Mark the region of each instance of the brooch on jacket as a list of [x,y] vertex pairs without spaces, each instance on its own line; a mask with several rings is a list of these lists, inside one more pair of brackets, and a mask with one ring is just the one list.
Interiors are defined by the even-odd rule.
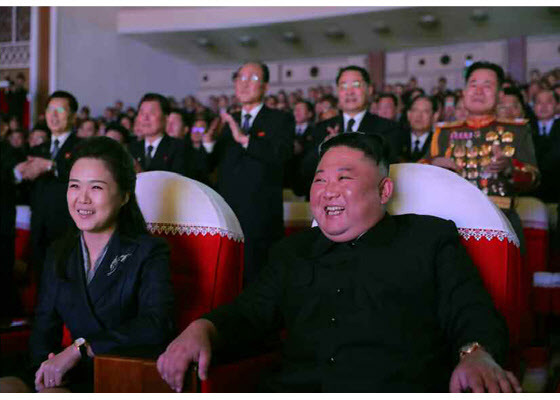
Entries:
[[122,255],[119,256],[116,256],[112,261],[109,268],[109,273],[108,271],[107,276],[109,276],[113,274],[116,270],[118,266],[119,263],[122,263],[132,254],[130,253]]

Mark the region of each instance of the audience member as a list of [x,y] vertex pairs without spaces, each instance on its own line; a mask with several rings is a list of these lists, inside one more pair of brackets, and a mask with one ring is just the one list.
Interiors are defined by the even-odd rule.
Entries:
[[524,102],[523,97],[521,93],[517,88],[513,87],[508,87],[503,89],[503,93],[500,98],[497,108],[496,117],[503,119],[513,119],[524,118]]
[[121,125],[112,123],[107,126],[105,136],[117,141],[123,145],[127,144],[129,140],[129,133],[125,127]]
[[265,64],[250,62],[243,65],[237,72],[234,79],[235,93],[242,105],[242,112],[234,114],[222,113],[221,117],[224,122],[224,129],[217,141],[210,157],[210,166],[218,168],[217,190],[224,198],[239,219],[245,238],[245,257],[244,282],[247,283],[255,279],[258,271],[266,262],[269,246],[283,236],[283,212],[282,189],[284,170],[286,164],[292,153],[294,125],[293,118],[287,113],[270,109],[263,103],[269,80],[269,70]]
[[184,139],[188,135],[189,129],[188,121],[186,114],[182,110],[178,109],[172,109],[169,114],[167,118],[166,125],[166,134],[177,139]]
[[135,162],[137,172],[160,170],[174,172],[179,174],[186,175],[186,157],[183,143],[178,139],[165,134],[167,118],[170,112],[168,100],[162,95],[155,93],[146,93],[140,101],[138,107],[139,111],[137,116],[138,128],[142,135],[141,140],[131,142],[129,145],[129,150]]
[[87,120],[82,120],[79,125],[77,133],[77,136],[84,139],[90,137],[97,136],[98,130],[98,125],[96,121],[92,119],[85,119]]
[[398,102],[396,95],[389,93],[381,93],[377,98],[377,115],[378,115],[389,120],[395,121],[397,120]]
[[520,392],[521,388],[513,374],[500,368],[507,350],[508,334],[504,321],[495,308],[463,246],[453,222],[434,217],[411,214],[392,216],[386,212],[386,205],[392,195],[393,183],[388,176],[390,150],[379,135],[351,133],[334,137],[322,145],[320,161],[311,190],[311,210],[319,226],[286,238],[273,249],[271,261],[254,282],[233,303],[217,308],[189,325],[167,348],[156,363],[160,374],[173,390],[180,392],[183,386],[185,373],[191,363],[198,363],[198,376],[206,380],[212,356],[224,349],[239,349],[262,340],[276,330],[286,329],[281,370],[267,380],[261,388],[267,392],[436,392],[442,391]]
[[76,146],[81,140],[71,131],[78,108],[78,102],[72,94],[64,91],[56,91],[49,96],[47,103],[46,114],[47,124],[51,132],[51,140],[40,145],[31,148],[27,160],[18,163],[14,169],[17,183],[25,179],[33,182],[31,189],[31,239],[33,264],[36,270],[40,271],[44,262],[46,250],[51,243],[65,232],[72,222],[65,201],[65,196],[71,157]]
[[560,182],[558,175],[560,168],[560,120],[554,118],[554,111],[559,101],[558,95],[553,91],[548,88],[539,92],[535,97],[535,113],[538,120],[536,131],[533,132],[533,138],[538,166],[541,176],[541,184],[530,194],[535,196],[545,202],[556,202],[560,197]]
[[525,120],[505,120],[496,118],[496,110],[504,74],[502,68],[495,64],[483,61],[473,63],[466,71],[466,86],[464,90],[464,104],[468,112],[467,120],[440,124],[434,134],[431,147],[432,164],[456,171],[488,195],[502,210],[510,220],[521,242],[522,251],[524,251],[523,236],[521,222],[514,209],[513,196],[522,191],[528,191],[537,183],[539,174],[530,129]]
[[[169,270],[169,250],[165,240],[149,235],[135,196],[136,177],[132,159],[123,146],[108,138],[96,137],[83,142],[74,155],[66,193],[67,205],[73,220],[72,229],[48,251],[30,340],[31,365],[29,371],[22,374],[23,381],[2,378],[0,385],[16,385],[25,392],[25,384],[40,392],[93,391],[93,358],[96,354],[107,353],[113,349],[149,345],[165,345],[173,333],[173,294]],[[68,347],[61,349],[63,324],[67,327],[75,341]]]
[[342,133],[357,131],[368,133],[378,133],[385,137],[390,144],[391,150],[391,161],[396,161],[402,147],[402,140],[403,136],[402,130],[398,123],[369,113],[367,109],[367,101],[373,91],[368,71],[361,67],[352,65],[340,69],[336,81],[340,108],[343,114],[318,123],[314,131],[314,147],[309,150],[302,160],[301,177],[305,185],[305,192],[309,192],[308,188],[310,187],[318,161],[318,148],[323,141]]
[[401,159],[406,162],[416,162],[429,155],[429,150],[433,133],[433,127],[439,116],[436,101],[433,97],[429,97],[425,95],[419,95],[413,99],[407,112],[408,125],[410,126],[410,130],[403,142],[404,144]]
[[47,125],[41,124],[39,123],[34,126],[29,135],[28,139],[28,143],[29,147],[35,147],[40,145],[50,140],[50,131]]

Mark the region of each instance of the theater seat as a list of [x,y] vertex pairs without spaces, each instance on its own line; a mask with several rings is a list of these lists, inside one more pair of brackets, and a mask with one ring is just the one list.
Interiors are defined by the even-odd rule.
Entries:
[[177,327],[181,332],[190,322],[219,305],[231,301],[240,293],[242,282],[243,254],[243,235],[239,222],[229,206],[214,190],[199,182],[174,173],[163,171],[152,171],[139,174],[137,178],[136,193],[139,205],[151,233],[164,238],[169,242],[171,252],[170,267],[175,294]]
[[429,165],[404,163],[391,165],[390,174],[395,184],[393,197],[388,206],[388,211],[394,215],[410,213],[423,214],[436,216],[454,221],[457,227],[463,244],[480,273],[483,283],[490,294],[497,308],[506,319],[510,333],[510,345],[514,347],[520,344],[523,317],[528,311],[527,299],[522,295],[522,270],[518,239],[506,217],[480,190],[456,174],[445,169]]

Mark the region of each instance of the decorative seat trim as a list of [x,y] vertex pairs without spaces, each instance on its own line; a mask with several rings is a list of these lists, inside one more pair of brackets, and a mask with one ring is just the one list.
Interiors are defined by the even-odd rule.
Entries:
[[196,226],[183,224],[165,223],[153,223],[147,223],[148,230],[153,234],[182,235],[193,235],[197,236],[200,235],[204,236],[208,235],[212,236],[219,235],[222,237],[226,237],[237,242],[244,242],[243,234],[238,234],[222,228],[203,226]]
[[489,229],[469,228],[458,228],[459,233],[465,240],[469,240],[471,237],[476,239],[478,241],[483,237],[490,241],[496,237],[500,242],[506,239],[511,243],[512,243],[519,248],[520,244],[518,239],[516,235],[500,230]]

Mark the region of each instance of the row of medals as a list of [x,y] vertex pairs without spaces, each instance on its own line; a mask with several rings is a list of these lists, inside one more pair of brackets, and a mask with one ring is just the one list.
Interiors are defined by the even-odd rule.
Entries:
[[[464,140],[459,140],[451,139],[449,144],[452,154],[452,158],[461,170],[461,175],[472,183],[478,186],[481,190],[487,194],[496,194],[504,196],[506,192],[505,183],[498,179],[497,174],[485,173],[484,168],[492,162],[493,148],[497,146],[501,148],[503,154],[508,157],[512,157],[515,153],[515,148],[511,145],[514,139],[514,133],[507,131],[502,127],[498,127],[496,131],[488,131],[485,135],[485,142],[478,146],[473,144],[472,139]],[[477,139],[481,137],[481,131],[475,131],[473,136]]]

